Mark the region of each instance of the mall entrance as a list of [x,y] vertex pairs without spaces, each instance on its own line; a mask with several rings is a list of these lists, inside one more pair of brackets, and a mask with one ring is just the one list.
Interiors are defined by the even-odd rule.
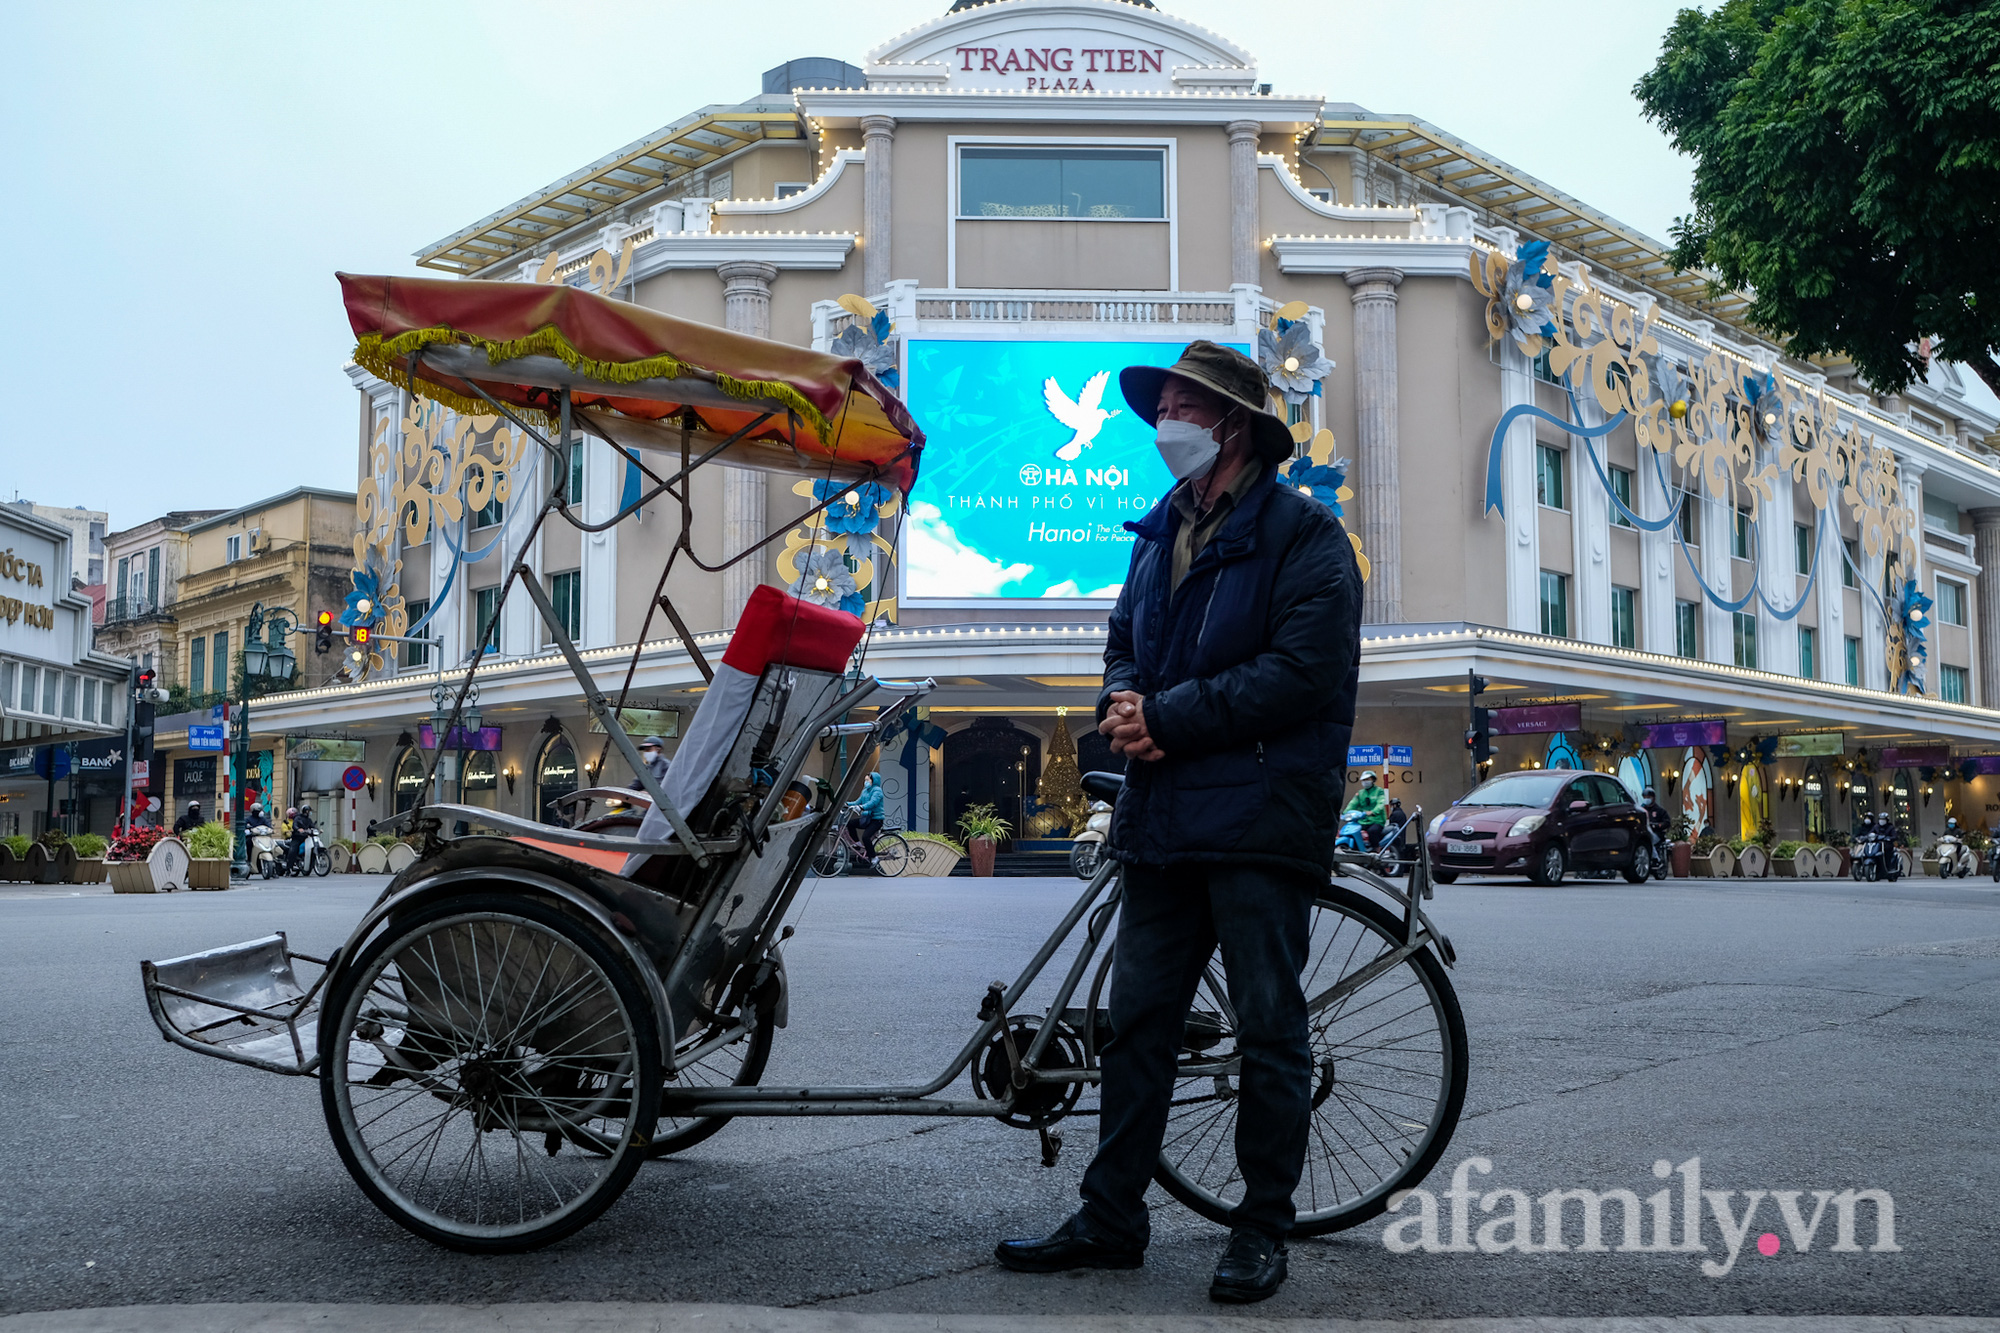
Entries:
[[1027,818],[1026,804],[1041,773],[1041,737],[1021,729],[1003,717],[981,717],[968,727],[947,736],[941,749],[945,808],[941,832],[956,837],[959,817],[971,806],[989,802],[1019,837]]

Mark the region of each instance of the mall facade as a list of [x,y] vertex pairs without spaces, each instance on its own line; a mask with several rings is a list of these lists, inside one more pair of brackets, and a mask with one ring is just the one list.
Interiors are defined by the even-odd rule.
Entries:
[[[829,550],[853,578],[845,600],[873,622],[868,671],[939,679],[927,718],[883,758],[892,820],[945,829],[968,802],[990,800],[1029,833],[1059,832],[1035,800],[1036,776],[1067,729],[1087,766],[1111,763],[1090,728],[1110,600],[1123,580],[1133,520],[1168,488],[1147,428],[1118,397],[1116,371],[1209,338],[1258,356],[1285,386],[1302,458],[1285,475],[1337,502],[1370,567],[1354,769],[1377,768],[1404,802],[1437,811],[1468,787],[1468,673],[1487,681],[1497,768],[1552,765],[1621,770],[1726,835],[1765,818],[1792,837],[1888,804],[1924,833],[1947,814],[2000,820],[2000,405],[1974,374],[1942,360],[1900,396],[1873,394],[1845,363],[1793,361],[1742,321],[1744,302],[1670,266],[1665,246],[1425,121],[1268,85],[1245,47],[1140,2],[999,0],[960,7],[854,58],[797,60],[771,70],[758,97],[697,111],[418,252],[423,269],[484,280],[572,283],[681,317],[861,357],[893,380],[928,437],[917,487],[866,531],[833,534],[797,518],[815,505],[811,482],[711,467],[689,495],[694,555],[709,565],[770,537],[756,557],[712,574],[683,559],[665,590],[696,648],[712,660],[751,587],[790,584]],[[415,798],[434,691],[468,655],[532,515],[541,466],[354,367],[361,520],[406,506],[417,469],[441,456],[440,489],[474,474],[508,479],[398,536],[393,596],[426,644],[397,647],[362,682],[260,699],[254,743],[275,748],[280,796],[325,789],[286,749],[333,741],[368,778],[356,792],[318,795],[346,831]],[[609,689],[629,683],[636,725],[671,736],[700,696],[698,662],[651,594],[685,515],[666,500],[600,534],[548,526],[526,556]],[[590,773],[604,748],[524,598],[506,603],[479,686],[480,728],[445,766],[451,796],[530,814]],[[591,520],[613,515],[640,482],[624,458],[596,442],[565,484]],[[1926,625],[1908,620],[1917,593],[1933,601]]]

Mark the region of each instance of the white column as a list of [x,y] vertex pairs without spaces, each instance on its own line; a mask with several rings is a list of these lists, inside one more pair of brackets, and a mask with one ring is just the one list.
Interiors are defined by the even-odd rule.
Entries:
[[1975,557],[1982,570],[1975,582],[1976,624],[1975,660],[1978,674],[1973,697],[1983,706],[1992,708],[2000,698],[2000,508],[1977,508],[1968,511],[1975,525]]
[[[582,598],[581,623],[581,647],[608,646],[619,642],[616,614],[618,526],[602,532],[582,534],[581,567]],[[583,445],[583,513],[587,523],[602,523],[617,512],[627,459],[601,440],[589,439]]]
[[1858,576],[1863,585],[1859,634],[1861,650],[1861,683],[1864,687],[1880,690],[1888,689],[1886,658],[1886,623],[1879,601],[1883,596],[1886,558],[1884,551],[1871,556],[1863,548]]
[[1400,592],[1400,489],[1398,413],[1396,288],[1404,274],[1388,267],[1352,270],[1344,276],[1353,290],[1356,400],[1358,444],[1360,537],[1373,569],[1364,589],[1364,623],[1401,623],[1402,615]]
[[[1698,552],[1702,575],[1708,586],[1720,595],[1731,600],[1735,597],[1732,561],[1734,513],[1732,504],[1716,500],[1700,492],[1697,528],[1700,543]],[[1734,662],[1733,614],[1717,606],[1704,595],[1701,610],[1703,658],[1709,661],[1728,664]]]
[[891,116],[872,115],[861,118],[866,160],[864,195],[864,278],[867,295],[881,293],[892,276],[892,217],[893,139],[896,122]]
[[[1535,480],[1536,443],[1534,419],[1520,418],[1511,425],[1502,449],[1502,489],[1505,505],[1506,626],[1514,630],[1533,633],[1540,629],[1539,526]],[[1535,393],[1532,361],[1510,337],[1502,341],[1501,370],[1501,411],[1534,402]]]
[[[753,261],[731,261],[718,266],[718,276],[723,280],[726,324],[731,330],[762,338],[770,337],[770,285],[779,271],[771,264]],[[767,536],[767,484],[762,472],[727,467],[724,472],[723,556],[733,557]],[[724,573],[723,626],[733,626],[755,588],[760,584],[769,560],[768,552],[758,552],[729,567]]]
[[[1659,531],[1640,530],[1638,537],[1640,573],[1640,647],[1646,651],[1670,655],[1676,653],[1675,589],[1675,566],[1680,558],[1670,527]],[[1634,509],[1647,519],[1661,519],[1668,511],[1673,499],[1662,480],[1662,470],[1655,467],[1652,452],[1640,447],[1637,456]]]
[[[1571,434],[1569,463],[1573,561],[1572,632],[1580,640],[1607,645],[1611,640],[1610,581],[1608,561],[1610,502],[1588,452],[1593,443]],[[1592,427],[1601,425],[1606,416],[1593,395],[1578,395],[1579,426]],[[1604,463],[1604,448],[1598,443],[1598,462]]]
[[[1782,467],[1783,460],[1770,456],[1765,460],[1780,464],[1774,501],[1764,506],[1765,520],[1760,525],[1759,569],[1762,589],[1770,602],[1783,609],[1798,599],[1792,482],[1789,472]],[[1759,629],[1759,665],[1763,669],[1796,676],[1799,672],[1798,619],[1781,620],[1760,603],[1756,605]]]
[[1256,154],[1261,125],[1258,121],[1231,121],[1224,126],[1228,139],[1230,205],[1231,283],[1258,283],[1259,271],[1256,181]]

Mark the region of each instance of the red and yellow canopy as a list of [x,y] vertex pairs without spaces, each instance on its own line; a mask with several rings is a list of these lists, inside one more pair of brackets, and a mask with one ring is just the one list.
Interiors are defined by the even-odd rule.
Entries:
[[337,274],[363,369],[457,411],[486,415],[494,410],[472,387],[507,405],[553,415],[563,386],[594,423],[619,444],[679,451],[686,442],[697,453],[772,413],[722,455],[720,461],[816,476],[879,480],[905,492],[913,481],[923,438],[904,405],[859,362],[684,320],[567,286]]

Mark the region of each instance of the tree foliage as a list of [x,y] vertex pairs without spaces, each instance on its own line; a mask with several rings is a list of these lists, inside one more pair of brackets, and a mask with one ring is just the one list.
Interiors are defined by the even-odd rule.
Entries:
[[1844,353],[1879,392],[1894,392],[1924,374],[1918,340],[1934,336],[1942,354],[1968,365],[2000,391],[2000,128],[2000,0],[1728,0],[1713,13],[1683,9],[1667,34],[1658,63],[1633,89],[1646,112],[1696,164],[1692,214],[1674,224],[1677,266],[1707,266],[1723,282],[1755,296],[1747,317],[1788,342],[1793,354]]

